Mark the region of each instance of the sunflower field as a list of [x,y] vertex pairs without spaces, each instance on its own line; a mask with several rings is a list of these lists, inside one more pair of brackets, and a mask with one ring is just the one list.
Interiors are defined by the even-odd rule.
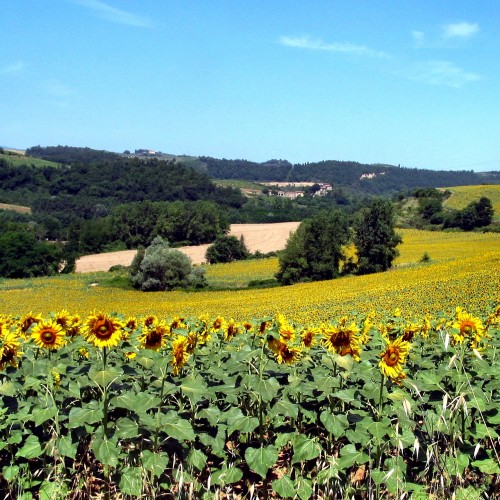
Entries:
[[[406,231],[396,269],[384,273],[281,288],[191,292],[145,293],[113,287],[101,274],[4,281],[0,283],[0,490],[5,498],[203,498],[281,498],[318,499],[351,498],[500,498],[500,405],[498,371],[500,304],[498,293],[500,252],[499,235]],[[241,266],[210,267],[207,274],[236,285],[272,276],[276,260],[270,259]],[[421,261],[425,251],[431,259]]]

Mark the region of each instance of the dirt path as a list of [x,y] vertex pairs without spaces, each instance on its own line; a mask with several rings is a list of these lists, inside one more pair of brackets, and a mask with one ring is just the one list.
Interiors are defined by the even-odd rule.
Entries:
[[[239,238],[243,235],[245,243],[250,252],[254,252],[258,250],[264,253],[280,250],[284,248],[290,232],[295,231],[300,222],[284,222],[286,223],[262,224],[233,224],[229,234],[233,235]],[[118,265],[130,266],[137,250],[126,250],[122,251],[105,253],[84,256],[77,260],[76,265],[76,273],[83,273],[101,271],[108,271],[111,266]],[[209,245],[205,245],[180,247],[179,249],[191,258],[194,264],[199,264],[205,262],[205,252]]]

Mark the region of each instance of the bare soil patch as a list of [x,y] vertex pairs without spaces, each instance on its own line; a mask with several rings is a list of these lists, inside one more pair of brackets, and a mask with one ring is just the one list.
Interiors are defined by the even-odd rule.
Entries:
[[[287,222],[283,223],[263,224],[232,224],[229,234],[239,237],[243,236],[246,245],[250,252],[261,251],[259,252],[266,253],[283,249],[291,232],[296,230],[301,222]],[[136,250],[121,251],[89,255],[84,256],[77,260],[76,265],[76,273],[84,273],[102,271],[108,271],[110,267],[117,265],[129,266],[136,254]],[[194,264],[200,264],[205,262],[205,253],[209,245],[204,245],[180,247],[179,250],[189,256],[192,260]]]

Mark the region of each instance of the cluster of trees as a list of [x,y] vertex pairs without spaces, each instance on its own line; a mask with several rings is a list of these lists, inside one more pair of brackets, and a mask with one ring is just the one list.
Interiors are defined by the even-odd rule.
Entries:
[[54,146],[43,147],[39,145],[28,148],[26,151],[26,155],[51,161],[58,163],[69,164],[77,162],[91,163],[93,162],[114,159],[118,157],[117,153],[110,152],[102,150],[97,150],[86,147]]
[[333,160],[300,164],[292,164],[284,160],[273,160],[263,163],[258,163],[245,160],[237,160],[217,159],[209,157],[199,157],[200,162],[209,176],[216,179],[243,179],[257,181],[284,181],[295,182],[299,181],[324,182],[362,193],[374,195],[389,195],[419,187],[441,187],[453,185],[468,185],[479,184],[484,181],[480,176],[472,171],[437,171],[388,165],[374,164],[366,164],[350,161],[337,161]]
[[64,264],[64,252],[62,247],[54,243],[41,241],[34,230],[25,224],[7,221],[0,219],[0,277],[11,278],[21,278],[51,275],[63,270]]
[[[394,209],[392,203],[388,200],[378,198],[373,200],[369,206],[357,213],[352,222],[345,214],[338,210],[320,213],[301,223],[296,232],[291,235],[284,250],[279,257],[279,270],[276,275],[277,280],[284,285],[305,281],[316,281],[337,278],[340,274],[353,273],[364,274],[384,271],[390,268],[394,259],[398,254],[396,246],[402,241],[395,231]],[[355,245],[357,256],[357,261],[347,255],[346,248],[351,242]]]

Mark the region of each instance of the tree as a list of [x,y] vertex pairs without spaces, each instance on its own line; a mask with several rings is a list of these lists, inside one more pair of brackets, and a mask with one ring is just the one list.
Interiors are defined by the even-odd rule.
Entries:
[[145,249],[144,253],[140,252],[130,268],[136,273],[131,272],[132,282],[135,287],[143,291],[162,291],[171,290],[175,288],[184,288],[188,286],[194,286],[199,287],[205,284],[203,273],[201,269],[193,273],[191,259],[180,251],[170,248],[167,242],[158,236],[153,241],[150,246]]
[[392,203],[388,200],[377,198],[372,201],[370,206],[362,210],[354,226],[354,241],[357,251],[359,261],[358,266],[358,273],[365,274],[384,271],[390,268],[394,259],[398,254],[397,245],[402,242],[401,238],[395,231],[395,220],[394,211]]
[[285,248],[279,257],[279,270],[276,275],[277,280],[282,284],[286,285],[302,281],[314,281],[332,279],[339,276],[341,264],[345,259],[344,248],[350,241],[350,232],[347,217],[341,211],[336,210],[329,212],[321,212],[312,218],[301,223],[297,230],[289,238]]
[[242,241],[235,236],[229,235],[224,235],[217,237],[213,244],[208,247],[205,255],[206,259],[210,264],[231,262],[237,260],[242,260],[248,257],[249,253],[243,241]]

